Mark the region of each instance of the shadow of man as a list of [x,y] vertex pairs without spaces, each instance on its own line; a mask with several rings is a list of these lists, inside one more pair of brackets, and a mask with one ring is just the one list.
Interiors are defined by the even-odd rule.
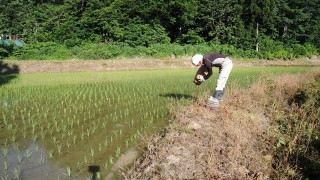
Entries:
[[196,98],[190,95],[175,93],[169,93],[165,94],[160,94],[161,97],[166,97],[171,98],[177,100],[186,99],[191,100],[195,100]]
[[17,78],[17,74],[21,73],[20,72],[20,70],[19,66],[15,65],[16,64],[10,65],[9,64],[2,62],[4,61],[0,61],[0,86],[5,84],[9,83],[12,79]]
[[92,174],[91,179],[92,180],[100,179],[100,176],[99,178],[98,174],[100,171],[100,166],[95,165],[91,165],[89,166],[88,167],[88,171]]

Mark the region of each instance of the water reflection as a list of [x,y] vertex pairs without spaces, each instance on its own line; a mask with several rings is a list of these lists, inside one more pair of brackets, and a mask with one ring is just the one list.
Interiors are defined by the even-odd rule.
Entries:
[[47,154],[45,149],[38,144],[32,142],[28,147],[24,148],[20,148],[15,145],[12,145],[7,147],[3,146],[1,147],[0,162],[1,163],[0,168],[0,179],[22,179],[27,180],[48,179],[46,180],[66,179],[67,178],[65,169],[61,168],[56,165],[52,164]]

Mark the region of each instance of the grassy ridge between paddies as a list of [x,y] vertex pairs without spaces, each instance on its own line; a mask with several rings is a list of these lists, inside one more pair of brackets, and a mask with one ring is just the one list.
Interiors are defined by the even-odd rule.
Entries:
[[[0,178],[34,178],[34,176],[51,178],[80,177],[89,177],[93,175],[88,171],[88,167],[95,167],[100,171],[94,175],[101,177],[106,176],[117,159],[129,148],[135,146],[139,136],[144,135],[148,136],[157,132],[168,124],[170,117],[170,109],[181,104],[187,104],[196,100],[198,96],[211,94],[214,88],[217,69],[214,73],[213,77],[201,86],[195,86],[192,82],[196,69],[178,69],[174,70],[155,70],[100,72],[53,73],[22,74],[10,77],[10,81],[6,81],[6,75],[1,76],[3,81],[0,87],[0,129],[1,148],[0,159]],[[235,67],[230,78],[228,90],[240,87],[247,87],[259,78],[261,74],[299,73],[309,71],[312,67],[261,67],[239,68]]]
[[211,111],[198,105],[204,104],[206,100],[205,95],[186,106],[181,106],[176,109],[174,119],[162,134],[153,138],[146,146],[147,150],[145,154],[135,162],[134,168],[122,174],[128,179],[310,179],[319,179],[319,139],[320,127],[319,123],[320,107],[320,70],[300,74],[288,74],[277,76],[270,74],[265,74],[257,81],[248,87],[231,88],[219,111]]

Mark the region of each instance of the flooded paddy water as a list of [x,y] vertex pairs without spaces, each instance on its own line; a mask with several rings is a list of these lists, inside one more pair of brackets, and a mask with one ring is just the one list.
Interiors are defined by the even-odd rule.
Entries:
[[24,148],[20,148],[15,145],[7,146],[1,146],[2,153],[0,155],[0,161],[2,164],[0,170],[1,178],[4,179],[57,179],[57,178],[67,172],[63,168],[56,166],[51,162],[45,149],[38,144],[32,143],[30,145]]

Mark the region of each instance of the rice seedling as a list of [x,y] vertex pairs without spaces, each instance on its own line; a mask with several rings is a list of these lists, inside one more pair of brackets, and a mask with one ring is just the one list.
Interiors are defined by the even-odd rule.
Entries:
[[87,165],[88,161],[87,156],[85,154],[84,157],[84,163],[86,163]]
[[20,180],[21,179],[20,176],[21,171],[20,168],[15,168],[13,172],[14,174],[15,179]]
[[77,164],[76,168],[77,166],[77,171],[80,172],[82,168],[81,167],[83,163],[84,162],[79,162],[78,160]]
[[69,149],[71,145],[67,140],[66,146],[68,150]]
[[57,137],[54,136],[52,137],[53,143],[54,144],[58,143],[57,142]]
[[9,152],[9,149],[7,147],[3,147],[2,150],[4,158],[5,157],[7,157]]
[[57,145],[57,151],[60,156],[62,153],[62,149],[63,149],[62,145]]
[[115,154],[115,155],[118,159],[120,157],[121,151],[120,147],[117,147]]
[[54,158],[53,153],[53,151],[51,150],[49,151],[48,152],[48,157],[49,159],[53,159]]
[[66,172],[65,174],[70,180],[72,176],[72,171],[71,167],[68,166],[66,169]]
[[104,141],[104,146],[108,146],[108,140],[107,137]]
[[46,159],[45,158],[42,154],[41,154],[38,160],[39,165],[45,164]]
[[96,175],[96,179],[101,179],[101,172],[97,172]]
[[111,164],[115,163],[113,162],[113,158],[110,154],[109,159],[109,163]]
[[1,178],[0,176],[1,180],[9,180],[10,179],[9,176],[5,170],[3,178],[1,175]]
[[94,180],[93,175],[88,176],[85,178],[88,180],[92,180],[93,178]]
[[106,161],[103,165],[104,170],[107,171],[108,169],[108,161]]
[[20,165],[22,161],[22,157],[20,153],[17,155],[18,164],[19,163]]
[[33,153],[28,150],[30,149],[27,149],[24,155],[27,159],[30,158],[30,157],[32,154]]
[[91,148],[90,149],[89,155],[92,157],[94,157],[94,150],[95,149]]
[[125,139],[125,147],[128,148],[129,146],[129,141],[131,141],[127,139],[126,141]]
[[39,151],[39,147],[40,148],[38,144],[35,145],[35,150],[38,151]]
[[38,135],[34,134],[32,136],[32,141],[35,142],[36,142],[37,138],[38,140]]
[[8,170],[8,164],[7,160],[4,160],[3,163],[4,167],[3,165],[5,171]]

